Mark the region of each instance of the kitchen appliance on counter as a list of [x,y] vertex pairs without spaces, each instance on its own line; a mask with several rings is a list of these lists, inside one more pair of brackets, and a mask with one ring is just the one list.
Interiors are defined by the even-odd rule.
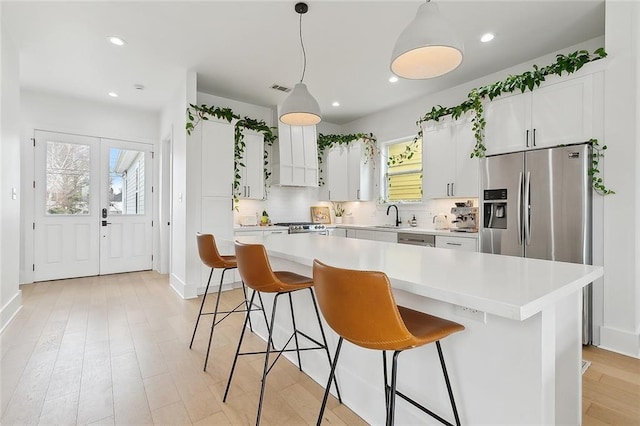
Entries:
[[455,224],[455,228],[449,229],[453,232],[469,232],[473,233],[478,232],[478,207],[462,206],[458,206],[451,208],[451,213],[457,218],[451,222]]
[[[481,167],[482,197],[480,242],[481,252],[585,264],[592,264],[592,215],[591,179],[588,173],[592,157],[591,145],[581,144],[487,157]],[[591,285],[583,289],[583,344],[592,342],[591,299]]]
[[434,216],[433,217],[433,223],[436,230],[444,230],[449,229],[450,224],[448,218],[446,214],[441,213]]
[[328,235],[328,230],[326,226],[322,224],[316,224],[308,222],[285,222],[283,223],[275,223],[274,226],[284,226],[289,228],[288,234],[303,233],[318,233],[322,235]]

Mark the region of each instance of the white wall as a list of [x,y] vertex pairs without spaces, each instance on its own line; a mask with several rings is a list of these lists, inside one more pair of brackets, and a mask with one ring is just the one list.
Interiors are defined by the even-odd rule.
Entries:
[[188,157],[189,138],[185,132],[186,120],[186,109],[190,103],[196,103],[196,73],[185,71],[184,81],[179,82],[174,95],[161,112],[160,125],[160,134],[163,140],[170,137],[172,144],[172,168],[171,172],[172,176],[170,243],[171,258],[170,263],[170,285],[183,297],[195,297],[197,285],[194,283],[191,287],[187,285],[188,280],[187,273],[189,263],[194,261],[199,262],[193,241],[195,231],[191,232],[188,228],[189,221],[193,221],[193,214],[198,214],[197,223],[199,223],[199,209],[188,209],[188,198],[200,198],[198,193],[195,197],[190,197],[188,190],[188,182],[190,163],[199,164],[199,159]]
[[605,118],[604,141],[608,146],[606,157],[606,184],[616,191],[616,195],[606,197],[604,205],[605,218],[604,259],[605,272],[604,283],[604,326],[601,333],[601,343],[603,347],[640,358],[640,236],[639,211],[640,205],[640,97],[640,32],[640,6],[639,2],[619,1],[606,1],[606,49],[609,55],[609,65],[605,74]]
[[[117,101],[101,103],[23,89],[21,93],[22,102],[21,107],[22,123],[21,144],[22,148],[21,159],[22,169],[21,178],[22,192],[26,195],[22,199],[21,207],[23,220],[20,240],[23,244],[20,265],[20,283],[32,282],[33,274],[31,266],[33,262],[33,230],[31,225],[34,215],[34,204],[31,183],[34,179],[34,149],[31,141],[35,130],[41,130],[153,144],[154,151],[158,151],[159,141],[158,133],[159,125],[159,115],[155,112],[118,106]],[[157,176],[157,156],[154,165],[154,187],[158,187]],[[157,220],[157,193],[154,193],[154,220]],[[154,229],[154,241],[158,232]]]
[[[20,222],[20,201],[22,197],[20,186],[20,120],[19,107],[20,103],[19,78],[19,59],[18,52],[3,28],[0,34],[1,65],[0,70],[0,179],[1,184],[0,189],[0,332],[21,308],[22,302],[19,286],[20,242],[19,236]],[[2,18],[2,5],[0,5],[0,23]],[[16,199],[12,196],[14,188],[16,192]]]

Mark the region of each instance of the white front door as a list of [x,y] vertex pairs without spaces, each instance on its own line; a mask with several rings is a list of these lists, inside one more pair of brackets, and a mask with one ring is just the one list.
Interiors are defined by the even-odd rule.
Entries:
[[152,176],[151,145],[113,140],[101,139],[101,180],[100,233],[100,274],[106,274],[152,269]]
[[100,196],[99,139],[82,136],[35,131],[35,202],[34,281],[38,281],[95,275],[99,275],[99,245],[98,241]]
[[39,281],[152,269],[152,200],[151,179],[152,175],[151,145],[48,132],[35,131],[35,227],[34,281]]

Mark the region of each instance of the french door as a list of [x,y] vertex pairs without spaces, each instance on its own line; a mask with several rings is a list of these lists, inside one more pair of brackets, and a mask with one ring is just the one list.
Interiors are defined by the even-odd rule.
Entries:
[[35,178],[34,281],[38,281],[152,269],[152,203],[151,182],[152,176],[151,145],[74,135],[35,131]]

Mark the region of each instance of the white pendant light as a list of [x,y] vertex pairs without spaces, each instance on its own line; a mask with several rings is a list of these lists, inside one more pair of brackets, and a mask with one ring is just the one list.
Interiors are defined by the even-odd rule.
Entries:
[[281,106],[279,119],[283,124],[302,126],[319,124],[322,116],[319,105],[315,99],[309,92],[306,85],[303,82],[304,76],[306,69],[306,53],[302,38],[302,15],[308,11],[308,7],[306,3],[299,2],[295,6],[295,10],[300,16],[300,39],[303,55],[303,60],[304,64],[301,78],[299,83],[295,85],[293,90]]
[[432,2],[428,1],[419,7],[415,18],[404,30],[400,35],[393,50],[391,61],[391,69],[394,74],[407,79],[426,79],[441,76],[455,69],[461,64],[463,57],[463,47],[461,42],[452,31],[450,23],[441,16],[438,6]]

